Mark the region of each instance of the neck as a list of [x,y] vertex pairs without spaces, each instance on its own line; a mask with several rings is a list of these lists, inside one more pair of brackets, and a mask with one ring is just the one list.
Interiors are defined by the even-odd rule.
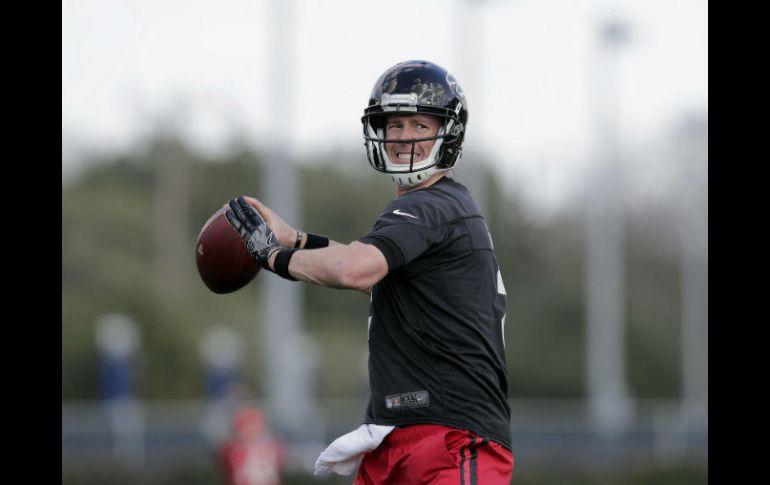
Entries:
[[410,187],[396,186],[396,197],[399,197],[404,194],[410,192],[428,187],[432,185],[442,178],[447,175],[448,172],[440,172],[432,176],[421,184]]

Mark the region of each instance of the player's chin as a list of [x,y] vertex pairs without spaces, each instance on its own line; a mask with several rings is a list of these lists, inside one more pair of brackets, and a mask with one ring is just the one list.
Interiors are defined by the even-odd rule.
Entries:
[[394,164],[398,165],[402,165],[406,166],[412,163],[416,164],[421,162],[424,161],[424,157],[420,156],[415,156],[413,160],[413,161],[407,158],[408,159],[401,159],[394,155],[391,155],[390,157]]

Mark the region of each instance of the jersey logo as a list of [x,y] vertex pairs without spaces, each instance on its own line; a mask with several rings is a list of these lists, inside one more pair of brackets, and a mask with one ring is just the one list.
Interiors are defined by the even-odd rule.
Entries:
[[402,212],[398,209],[396,209],[392,211],[393,214],[403,216],[410,217],[416,219],[418,219],[419,218],[415,216],[407,213]]
[[386,408],[390,410],[409,409],[430,406],[429,392],[423,390],[418,391],[405,393],[386,396],[385,400]]

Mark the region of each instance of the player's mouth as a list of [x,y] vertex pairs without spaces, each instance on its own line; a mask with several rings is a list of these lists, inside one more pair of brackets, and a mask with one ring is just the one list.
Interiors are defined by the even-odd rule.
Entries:
[[[399,161],[410,162],[412,159],[412,153],[411,151],[409,152],[397,152],[397,160]],[[419,161],[422,159],[422,155],[415,152],[414,157],[414,162]]]

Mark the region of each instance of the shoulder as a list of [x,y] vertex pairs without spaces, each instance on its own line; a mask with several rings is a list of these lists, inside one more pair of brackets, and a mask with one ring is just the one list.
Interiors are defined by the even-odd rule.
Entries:
[[445,193],[439,190],[437,186],[442,184],[435,184],[429,187],[408,192],[394,199],[387,204],[378,218],[378,222],[390,224],[407,224],[433,227],[445,224],[452,213],[451,206],[455,204],[451,197],[447,197]]
[[465,186],[451,178],[445,177],[429,187],[404,194],[391,202],[386,209],[404,212],[411,210],[416,213],[422,213],[426,219],[439,221],[444,223],[458,218],[474,215],[478,213],[478,209],[469,192]]

